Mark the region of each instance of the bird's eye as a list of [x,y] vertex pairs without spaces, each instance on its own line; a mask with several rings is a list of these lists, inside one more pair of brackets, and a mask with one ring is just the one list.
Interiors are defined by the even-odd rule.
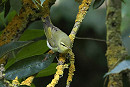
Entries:
[[66,47],[66,45],[62,42],[60,43],[61,45]]

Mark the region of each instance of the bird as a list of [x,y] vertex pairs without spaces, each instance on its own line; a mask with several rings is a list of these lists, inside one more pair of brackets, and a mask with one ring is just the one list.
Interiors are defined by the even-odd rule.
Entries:
[[44,31],[47,39],[47,45],[52,51],[62,53],[67,53],[70,49],[71,51],[72,43],[68,35],[61,30],[57,27],[53,25],[51,21],[49,16],[45,17],[47,18],[42,17]]

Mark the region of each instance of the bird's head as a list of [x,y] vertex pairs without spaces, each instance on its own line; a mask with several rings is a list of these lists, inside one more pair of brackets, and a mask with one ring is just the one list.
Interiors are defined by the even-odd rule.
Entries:
[[64,37],[60,40],[58,50],[59,53],[67,53],[70,49],[71,51],[71,46],[72,44],[70,39],[67,35],[67,37]]

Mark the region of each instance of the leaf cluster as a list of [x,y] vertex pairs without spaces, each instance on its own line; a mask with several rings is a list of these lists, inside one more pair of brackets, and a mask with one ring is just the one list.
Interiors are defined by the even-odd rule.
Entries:
[[[17,12],[18,15],[19,13],[19,12],[22,7],[22,1],[20,0],[1,0],[0,3],[0,13],[4,11],[4,16],[5,18],[8,14],[11,8]],[[16,3],[17,3],[17,4],[16,5]]]
[[[4,45],[0,47],[0,58],[1,58],[6,55],[9,55],[9,58],[7,64],[5,66],[6,70],[5,75],[5,79],[9,80],[13,80],[17,75],[19,79],[23,79],[31,75],[36,75],[36,77],[43,77],[51,75],[55,73],[56,72],[56,68],[57,64],[56,63],[52,63],[56,55],[56,54],[51,55],[47,56],[48,58],[44,61],[43,61],[46,56],[46,53],[49,49],[46,44],[46,42],[45,38],[43,39],[44,38],[39,39],[39,37],[43,37],[44,35],[44,31],[40,29],[27,29],[22,35],[19,41],[14,41],[10,43]],[[2,86],[1,84],[0,86]]]

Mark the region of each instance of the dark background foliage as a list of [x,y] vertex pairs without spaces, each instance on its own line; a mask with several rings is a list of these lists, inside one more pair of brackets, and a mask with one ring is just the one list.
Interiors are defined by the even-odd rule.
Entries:
[[[98,41],[90,40],[83,40],[75,39],[74,45],[73,47],[73,51],[75,55],[76,60],[75,64],[76,68],[75,74],[73,80],[72,84],[71,82],[71,87],[82,87],[80,86],[87,87],[103,87],[104,81],[103,75],[107,72],[107,63],[105,55],[106,51],[106,44],[107,43]],[[100,8],[96,9],[93,9],[91,6],[78,32],[77,37],[80,37],[100,39],[105,40],[106,38],[106,28],[105,24],[106,14],[106,7],[105,2]],[[57,0],[57,2],[51,8],[51,19],[54,25],[56,26],[68,34],[70,33],[72,28],[73,28],[74,23],[78,10],[78,6],[79,4],[73,0]],[[128,37],[130,34],[130,24],[129,26],[130,20],[130,11],[129,13],[130,5],[130,1],[128,0],[124,0],[126,4],[122,3],[122,23],[121,30],[123,43],[125,46],[128,52],[129,55],[130,53],[130,47],[129,42],[130,44],[130,38]],[[35,78],[34,83],[36,87],[44,87],[53,79],[53,75],[50,76]],[[1,20],[3,20],[0,23],[0,30],[4,29],[4,27],[5,27],[3,23],[7,24],[13,17],[16,12],[12,11],[10,11],[10,12],[4,20],[3,13],[0,13]],[[28,29],[43,29],[42,26],[43,26],[41,20],[33,22],[29,25]],[[68,71],[66,68],[65,72],[64,77],[60,79],[59,84],[55,86],[57,87],[65,87],[67,77],[67,73]],[[57,62],[56,59],[53,61]]]

